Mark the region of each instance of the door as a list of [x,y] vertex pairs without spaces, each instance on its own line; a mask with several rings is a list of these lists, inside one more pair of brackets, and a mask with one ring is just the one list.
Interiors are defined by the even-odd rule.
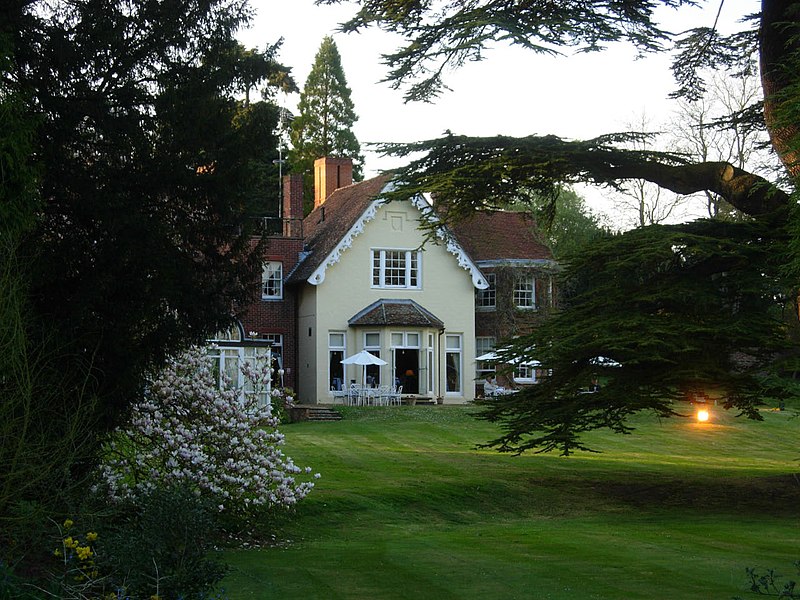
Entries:
[[395,383],[403,386],[403,393],[419,394],[419,349],[415,348],[394,348],[394,371]]

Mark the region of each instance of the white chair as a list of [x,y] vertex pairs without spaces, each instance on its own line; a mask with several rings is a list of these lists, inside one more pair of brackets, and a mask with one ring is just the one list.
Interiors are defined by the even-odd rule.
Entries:
[[363,404],[367,406],[372,405],[376,405],[378,400],[377,391],[379,391],[375,388],[367,387],[362,389],[362,394]]
[[403,386],[401,385],[395,388],[391,388],[387,396],[388,400],[388,404],[395,404],[399,405],[402,404],[402,390]]
[[344,404],[348,395],[346,391],[337,389],[336,386],[331,386],[331,393],[333,397],[333,403],[335,404],[340,401]]
[[362,390],[360,385],[355,383],[350,385],[348,393],[348,404],[353,405],[357,405],[361,404],[362,398]]

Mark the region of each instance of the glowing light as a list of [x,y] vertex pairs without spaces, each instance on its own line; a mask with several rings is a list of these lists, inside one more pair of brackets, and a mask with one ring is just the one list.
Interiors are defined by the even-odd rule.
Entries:
[[706,409],[698,409],[696,417],[698,422],[707,422],[709,419],[709,411]]

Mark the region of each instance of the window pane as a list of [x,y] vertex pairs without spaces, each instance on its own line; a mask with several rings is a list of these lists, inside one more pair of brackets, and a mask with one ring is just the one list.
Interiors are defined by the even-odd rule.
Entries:
[[380,347],[380,333],[365,333],[365,347]]
[[452,349],[456,350],[460,350],[461,346],[461,336],[457,335],[446,335],[446,347],[448,350]]
[[490,273],[485,276],[490,287],[484,290],[477,290],[476,305],[482,308],[494,308],[496,304],[496,288],[495,286],[496,278],[494,273]]
[[381,286],[381,252],[377,251],[373,251],[373,286]]
[[406,333],[406,347],[419,347],[419,333]]
[[269,261],[264,263],[262,270],[262,298],[280,299],[282,296],[282,263],[277,261]]
[[402,250],[372,250],[372,286],[377,287],[408,288],[419,288],[419,273],[420,253],[416,251]]
[[392,347],[401,347],[404,345],[403,340],[403,333],[391,333],[391,343]]
[[231,388],[239,385],[239,349],[223,349],[222,352],[223,368],[222,372],[226,379],[221,383],[222,386]]
[[[377,386],[381,384],[380,377],[381,367],[378,365],[366,365],[366,381],[367,385],[373,386]],[[380,358],[380,350],[370,350],[370,353],[379,358]]]
[[535,280],[533,276],[524,276],[515,282],[514,295],[514,302],[517,307],[526,308],[530,308],[535,307]]
[[329,346],[333,348],[344,348],[345,344],[344,337],[344,333],[329,333]]
[[454,352],[446,352],[446,392],[461,392],[461,387],[460,358],[460,353]]
[[395,287],[405,286],[406,280],[406,253],[398,251],[385,251],[385,285]]
[[344,365],[340,364],[344,357],[344,353],[340,350],[329,350],[329,383],[331,389],[340,390],[344,389]]

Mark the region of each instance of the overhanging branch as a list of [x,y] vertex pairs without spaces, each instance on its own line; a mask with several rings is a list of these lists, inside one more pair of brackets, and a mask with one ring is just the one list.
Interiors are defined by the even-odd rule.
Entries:
[[386,144],[377,146],[383,154],[397,156],[424,154],[398,171],[398,185],[392,196],[399,197],[426,192],[434,194],[457,214],[464,214],[492,203],[511,200],[531,190],[548,195],[561,184],[588,183],[618,187],[623,180],[643,179],[679,194],[709,191],[719,195],[745,214],[759,216],[771,213],[789,204],[789,195],[768,181],[725,162],[690,163],[682,155],[644,150],[634,150],[617,147],[646,136],[637,132],[608,135],[585,141],[569,141],[553,136],[471,138],[464,136],[447,135],[441,138],[409,144]]
[[708,162],[679,165],[671,165],[654,162],[646,162],[622,167],[612,167],[608,172],[609,178],[614,180],[627,179],[643,179],[676,193],[685,195],[705,191],[716,193],[742,212],[752,216],[759,216],[769,214],[787,205],[789,198],[787,194],[763,178],[738,168],[726,162]]

